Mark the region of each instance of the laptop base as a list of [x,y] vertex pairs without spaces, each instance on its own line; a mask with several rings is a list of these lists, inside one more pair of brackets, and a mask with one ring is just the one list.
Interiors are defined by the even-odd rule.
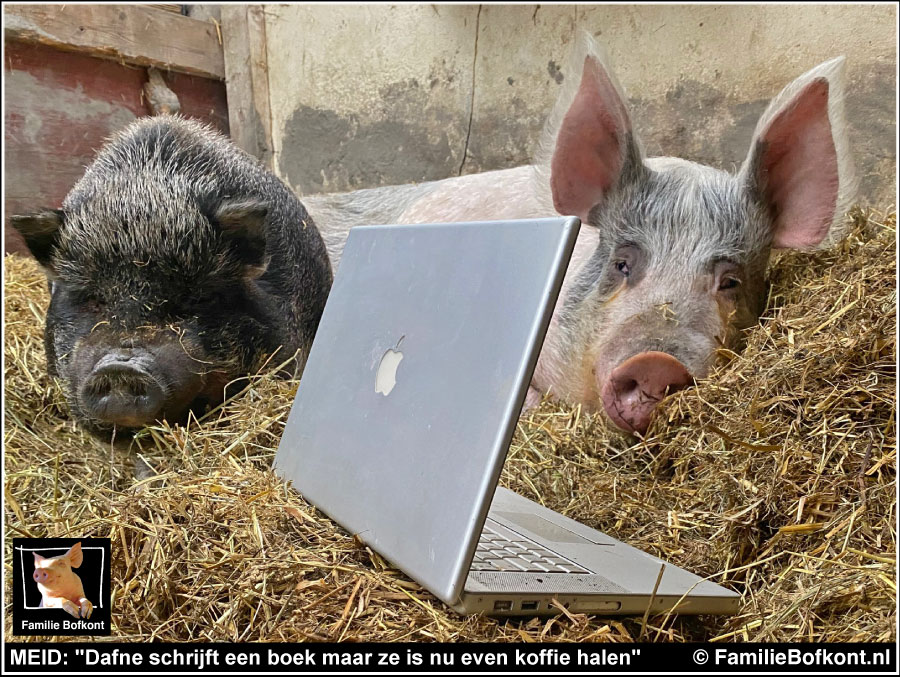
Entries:
[[[657,614],[672,610],[679,614],[733,614],[739,610],[740,595],[652,556],[503,488],[497,488],[485,527],[493,532],[503,531],[503,544],[495,548],[490,542],[477,551],[460,600],[453,608],[460,613],[482,613],[493,616],[530,616],[559,614],[563,608],[572,612],[604,614],[644,614],[650,606],[650,613]],[[551,561],[561,564],[556,571],[522,571],[547,566],[547,550],[556,556]],[[564,567],[574,573],[562,573],[557,570]]]

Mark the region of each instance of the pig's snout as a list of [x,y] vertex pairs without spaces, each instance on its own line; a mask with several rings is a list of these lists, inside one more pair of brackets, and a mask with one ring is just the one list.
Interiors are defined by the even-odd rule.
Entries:
[[49,579],[49,574],[46,570],[40,569],[36,569],[33,574],[33,581],[40,583],[44,583]]
[[165,402],[165,394],[162,387],[136,356],[123,355],[106,355],[96,364],[81,389],[81,399],[90,415],[95,418],[108,423],[128,427],[141,427],[155,421],[161,413]]
[[655,407],[665,395],[690,385],[694,381],[685,366],[676,358],[663,352],[651,351],[641,353],[630,358],[614,369],[601,389],[601,397],[605,411],[616,425],[625,431],[644,433],[649,426]]

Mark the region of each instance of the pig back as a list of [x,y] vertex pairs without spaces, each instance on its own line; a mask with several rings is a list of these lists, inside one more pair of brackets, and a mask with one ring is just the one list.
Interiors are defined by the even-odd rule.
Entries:
[[356,226],[407,223],[438,223],[514,219],[557,216],[534,166],[528,165],[515,168],[468,175],[429,182],[358,190],[352,192],[304,197],[304,202],[321,230],[333,266],[338,263],[350,229]]

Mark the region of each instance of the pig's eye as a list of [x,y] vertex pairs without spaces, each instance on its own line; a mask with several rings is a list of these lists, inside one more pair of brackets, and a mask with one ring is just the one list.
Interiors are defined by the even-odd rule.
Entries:
[[610,285],[615,288],[622,284],[632,285],[640,281],[643,269],[643,262],[645,258],[640,248],[636,244],[626,243],[618,246],[611,252],[605,275]]
[[95,314],[101,312],[104,308],[103,301],[93,294],[87,291],[77,291],[72,291],[71,298],[77,308],[82,312]]
[[82,305],[85,310],[89,312],[96,313],[102,311],[102,304],[100,300],[92,297],[88,297],[83,300]]
[[736,295],[740,286],[742,285],[742,269],[735,263],[728,261],[719,261],[715,266],[714,272],[716,288],[718,292],[723,294],[730,298]]

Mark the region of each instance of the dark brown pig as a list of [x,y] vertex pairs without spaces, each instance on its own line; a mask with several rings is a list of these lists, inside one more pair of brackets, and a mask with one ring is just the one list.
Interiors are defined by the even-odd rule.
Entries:
[[62,209],[11,218],[50,280],[51,298],[44,335],[49,371],[61,379],[74,418],[93,431],[138,428],[158,420],[183,421],[190,410],[198,414],[223,400],[226,384],[257,369],[276,351],[279,363],[298,353],[297,368],[302,368],[330,289],[332,274],[322,237],[301,203],[282,182],[225,138],[199,123],[173,116],[160,116],[136,121],[106,144],[64,201]]

